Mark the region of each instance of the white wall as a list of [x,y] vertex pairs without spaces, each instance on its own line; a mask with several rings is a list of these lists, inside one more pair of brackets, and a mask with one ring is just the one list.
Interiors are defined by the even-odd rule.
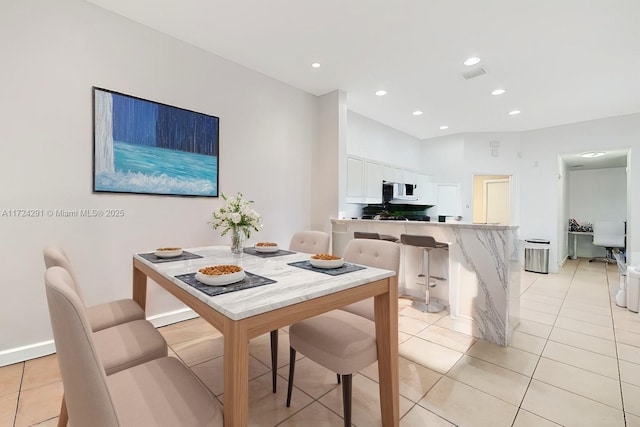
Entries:
[[[640,175],[634,170],[640,167],[640,114],[628,115],[518,133],[481,133],[463,134],[424,140],[422,155],[423,172],[432,176],[432,182],[459,182],[462,186],[463,221],[471,219],[472,178],[474,174],[504,174],[513,176],[513,224],[520,225],[520,238],[543,238],[551,241],[550,262],[550,271],[555,273],[567,255],[567,223],[569,186],[567,173],[559,159],[560,154],[603,149],[629,149],[629,170],[626,194],[627,206],[627,246],[628,263],[635,265],[640,263],[640,225],[636,226],[633,219],[640,217]],[[499,157],[493,157],[489,148],[490,141],[500,141]]]
[[558,204],[558,211],[556,224],[558,239],[557,251],[559,258],[557,263],[558,267],[562,265],[568,255],[568,247],[569,243],[568,234],[568,222],[567,218],[570,218],[569,209],[570,202],[569,197],[570,192],[569,187],[569,177],[568,166],[558,154],[557,158],[557,162],[560,178],[557,185],[557,195],[556,199]]
[[330,234],[331,228],[330,218],[337,218],[341,203],[343,204],[346,196],[346,154],[345,150],[346,120],[346,95],[340,91],[334,91],[322,96],[319,101],[318,116],[318,138],[312,149],[311,176],[311,185],[308,192],[311,196],[311,229],[324,231]]
[[[293,231],[310,228],[311,150],[316,138],[318,98],[303,92],[79,0],[32,0],[24,1],[3,1],[0,5],[0,38],[2,95],[0,99],[0,183],[0,209],[46,209],[113,208],[125,210],[125,218],[32,218],[0,217],[0,253],[4,274],[0,289],[0,365],[52,350],[47,306],[44,293],[42,248],[51,242],[63,245],[74,262],[88,305],[131,295],[131,253],[169,245],[188,247],[212,244],[228,244],[228,237],[222,238],[206,224],[212,211],[221,205],[222,199],[155,196],[92,194],[92,86],[94,85],[220,117],[220,189],[228,194],[240,191],[255,201],[255,209],[264,215],[265,229],[253,237],[287,244]],[[154,285],[149,285],[148,314],[155,315],[181,309],[175,299]],[[21,351],[20,346],[33,346],[32,351]]]
[[422,169],[420,160],[421,140],[362,116],[352,111],[347,111],[347,154],[394,165],[407,169],[418,170]]
[[[422,150],[422,169],[425,174],[431,175],[432,182],[451,183],[461,184],[461,213],[463,222],[472,222],[473,214],[473,175],[508,175],[512,177],[512,224],[519,225],[519,193],[517,189],[519,184],[520,150],[520,139],[518,133],[468,133],[432,139],[423,141]],[[491,145],[492,142],[499,145],[495,154]]]
[[559,221],[566,222],[566,215],[555,196],[550,191],[558,192],[558,181],[564,179],[558,165],[558,154],[611,149],[630,149],[628,159],[630,163],[627,190],[627,211],[628,227],[627,234],[628,262],[634,264],[640,263],[640,226],[633,221],[640,216],[640,174],[640,150],[635,149],[640,143],[640,114],[628,115],[525,132],[521,134],[522,141],[521,194],[521,236],[535,236],[551,240],[552,245],[550,253],[550,271],[555,272],[566,255],[566,248],[561,242],[565,240],[566,228],[558,227]]
[[569,172],[569,212],[570,218],[576,218],[580,223],[587,222],[592,223],[598,220],[626,221],[626,198],[627,188],[626,167],[615,168],[600,169]]
[[[599,220],[626,222],[627,210],[627,180],[626,167],[579,171],[579,170],[569,172],[569,218],[574,218],[581,224],[593,223]],[[604,256],[604,250],[594,246],[589,239],[583,238],[578,240],[577,252],[579,257],[587,257]]]

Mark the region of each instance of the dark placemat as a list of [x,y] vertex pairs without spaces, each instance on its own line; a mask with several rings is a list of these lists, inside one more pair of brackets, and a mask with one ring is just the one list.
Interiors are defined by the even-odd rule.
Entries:
[[310,261],[306,260],[307,261],[302,261],[294,262],[287,264],[289,265],[313,271],[330,275],[335,276],[364,269],[367,267],[346,263],[344,263],[342,267],[332,269],[328,269],[318,268],[311,265]]
[[267,278],[245,271],[246,277],[241,281],[232,284],[221,286],[212,286],[204,284],[195,279],[195,273],[192,273],[175,276],[175,277],[191,286],[208,295],[213,296],[222,294],[261,286],[275,283],[277,281]]
[[278,251],[274,252],[259,252],[255,250],[256,249],[252,247],[248,247],[243,249],[244,253],[257,256],[264,258],[274,257],[286,255],[295,254],[296,252],[280,249]]
[[153,253],[142,253],[138,255],[147,260],[153,263],[160,263],[177,261],[202,258],[202,256],[185,251],[179,256],[168,258],[162,258],[157,256]]

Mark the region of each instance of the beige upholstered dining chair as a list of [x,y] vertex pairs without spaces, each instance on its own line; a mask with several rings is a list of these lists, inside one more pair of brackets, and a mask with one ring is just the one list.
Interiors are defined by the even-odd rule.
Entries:
[[[132,311],[125,309],[131,305],[125,303],[111,306],[111,308],[95,310],[91,313],[99,313],[98,319],[101,326],[105,326],[105,320],[113,320],[118,319],[118,315],[124,314],[119,323],[92,331],[94,346],[106,374],[110,375],[142,363],[167,356],[168,352],[166,341],[150,322],[136,317],[130,321],[124,321]],[[69,275],[69,284],[82,305],[90,326],[92,325],[79,292],[79,287],[75,281],[71,264],[61,248],[48,247],[44,251],[45,264],[49,267],[56,267],[63,268]],[[66,398],[63,398],[59,419],[59,426],[66,426],[67,418]],[[118,307],[125,307],[122,312]]]
[[101,427],[124,426],[222,426],[222,412],[214,397],[186,367],[175,358],[162,357],[107,376],[82,302],[74,290],[75,286],[69,273],[61,267],[52,267],[45,272],[45,285],[51,321],[69,416],[72,425]]
[[290,242],[289,249],[293,251],[314,254],[325,253],[329,252],[330,237],[328,233],[320,231],[308,230],[310,231],[304,231],[296,232],[292,237]]
[[[287,398],[287,407],[290,406],[294,377],[296,353],[300,352],[315,362],[338,374],[338,380],[342,379],[344,426],[351,426],[351,401],[352,375],[372,364],[377,360],[377,350],[375,326],[374,304],[373,297],[354,304],[295,323],[289,327],[290,353],[290,363]],[[355,239],[350,241],[345,250],[344,259],[349,262],[398,272],[400,261],[400,245],[385,240]]]
[[[92,306],[86,308],[86,310],[92,330],[97,331],[119,324],[135,320],[146,318],[144,310],[132,299],[123,299]],[[68,271],[76,286],[75,290],[83,302],[84,301],[81,289],[77,285],[78,283],[76,274],[68,257],[62,248],[55,246],[49,246],[44,249],[44,257],[46,268],[54,266],[59,266]]]
[[[320,231],[308,230],[310,231],[302,231],[294,233],[290,241],[289,250],[293,251],[313,254],[326,253],[329,251],[330,237],[328,233]],[[277,390],[277,363],[278,341],[278,329],[270,332],[271,355],[272,369],[272,390],[275,394]]]

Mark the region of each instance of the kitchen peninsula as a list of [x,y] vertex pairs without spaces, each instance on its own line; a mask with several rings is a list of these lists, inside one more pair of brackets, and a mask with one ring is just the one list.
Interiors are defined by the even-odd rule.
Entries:
[[[399,238],[401,234],[430,235],[438,241],[448,243],[449,247],[445,265],[448,288],[448,300],[451,318],[464,318],[472,321],[472,329],[468,333],[503,346],[509,343],[513,329],[519,321],[521,245],[519,241],[518,226],[470,224],[455,222],[395,221],[331,219],[333,254],[341,255],[348,241],[352,239],[355,231],[371,232],[395,236]],[[416,294],[415,277],[420,270],[419,259],[414,253],[420,249],[406,246],[402,248],[402,264],[398,280],[399,294]],[[420,292],[424,295],[424,286]]]

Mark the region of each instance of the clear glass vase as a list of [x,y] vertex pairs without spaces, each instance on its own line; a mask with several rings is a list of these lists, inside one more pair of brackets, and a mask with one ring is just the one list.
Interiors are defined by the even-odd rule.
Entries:
[[236,254],[240,254],[243,252],[243,248],[245,239],[245,233],[239,228],[231,228],[231,249],[232,253]]

